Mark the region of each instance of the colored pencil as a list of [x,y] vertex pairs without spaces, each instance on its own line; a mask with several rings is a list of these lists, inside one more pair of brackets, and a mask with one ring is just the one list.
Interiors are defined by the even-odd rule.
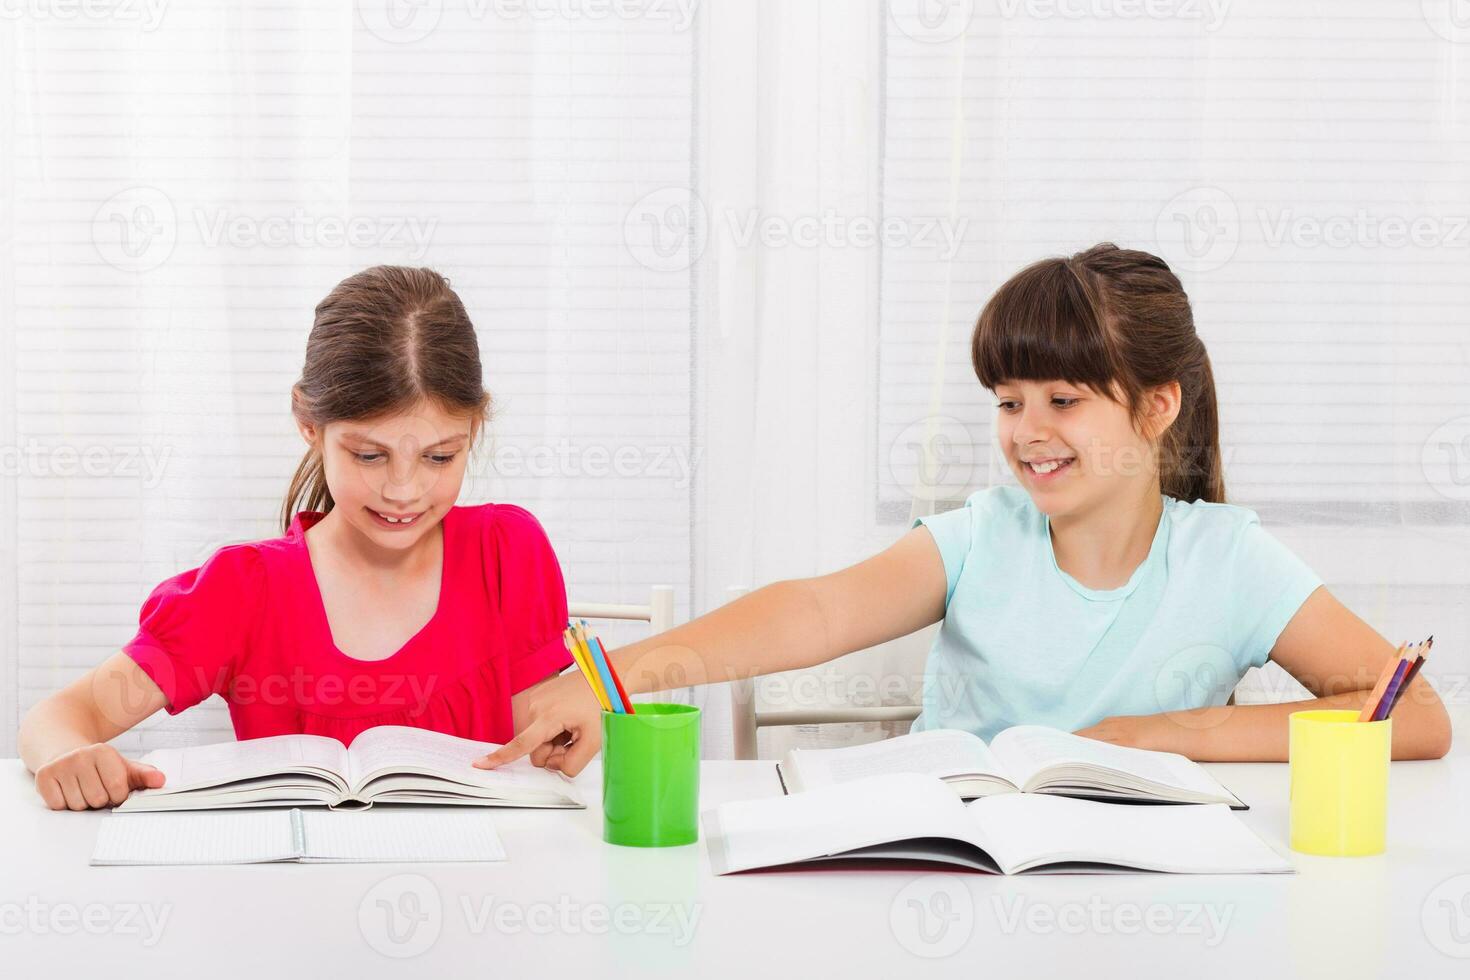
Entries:
[[599,641],[594,637],[587,636],[585,621],[583,627],[583,636],[593,664],[597,670],[599,678],[611,704],[611,710],[617,713],[627,713],[623,703],[617,692],[617,688],[613,681],[610,667],[601,649]]
[[1394,674],[1406,648],[1407,644],[1400,644],[1393,659],[1386,664],[1362,709],[1357,720],[1361,722],[1366,722],[1372,720],[1383,693]]
[[1383,717],[1388,717],[1401,699],[1421,668],[1428,653],[1432,648],[1433,636],[1424,644],[1424,648],[1410,667],[1399,687],[1393,696]]
[[595,672],[585,658],[578,641],[573,630],[569,627],[564,633],[564,643],[571,654],[580,672],[599,703],[604,710],[611,710],[611,705],[606,695],[601,689]]
[[627,713],[635,714],[634,704],[628,696],[612,663],[602,646],[599,638],[593,637],[592,642],[597,650],[601,653],[616,690],[620,697]]

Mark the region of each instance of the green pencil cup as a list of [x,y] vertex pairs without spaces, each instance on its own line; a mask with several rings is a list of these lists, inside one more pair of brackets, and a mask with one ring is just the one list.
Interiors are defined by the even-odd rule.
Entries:
[[695,706],[660,703],[634,703],[635,714],[602,712],[603,755],[603,838],[608,843],[627,846],[658,847],[691,844],[698,840],[698,811],[701,711]]

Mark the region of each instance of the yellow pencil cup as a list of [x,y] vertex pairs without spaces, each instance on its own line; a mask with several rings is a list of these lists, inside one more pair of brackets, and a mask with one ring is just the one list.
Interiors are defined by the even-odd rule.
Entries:
[[1375,722],[1357,722],[1358,710],[1305,710],[1289,715],[1290,847],[1302,853],[1332,856],[1364,856],[1382,853],[1385,848],[1391,733],[1391,718]]

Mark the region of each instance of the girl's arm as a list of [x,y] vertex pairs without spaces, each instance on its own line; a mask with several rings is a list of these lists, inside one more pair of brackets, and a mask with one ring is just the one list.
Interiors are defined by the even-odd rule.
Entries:
[[[947,577],[937,544],[927,528],[913,528],[892,547],[860,563],[826,576],[776,582],[678,627],[610,653],[613,665],[630,695],[731,680],[811,666],[911,633],[944,618]],[[596,753],[600,743],[600,710],[582,678],[571,672],[528,688],[516,714],[517,737],[475,764],[489,769],[528,754],[533,763],[576,775]]]
[[134,788],[162,786],[165,777],[158,769],[123,757],[108,742],[164,707],[166,700],[161,690],[127,654],[120,651],[82,677],[32,707],[22,721],[19,733],[20,754],[29,771],[35,774],[37,790],[51,809],[82,810],[122,803]]
[[[1270,657],[1318,697],[1311,700],[1259,705],[1226,705],[1152,715],[1109,718],[1078,733],[1122,744],[1177,752],[1199,761],[1286,761],[1288,757],[1288,716],[1295,711],[1314,709],[1362,709],[1384,666],[1395,658],[1396,648],[1321,587],[1309,596],[1280,635]],[[1392,759],[1438,759],[1448,753],[1452,736],[1448,713],[1422,672],[1406,690],[1392,716]]]

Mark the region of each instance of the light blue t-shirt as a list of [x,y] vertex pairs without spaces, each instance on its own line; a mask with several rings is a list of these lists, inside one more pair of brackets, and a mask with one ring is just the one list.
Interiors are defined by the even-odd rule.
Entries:
[[917,520],[930,530],[941,552],[947,578],[946,613],[926,665],[922,712],[912,729],[959,728],[988,739],[1013,724],[1033,723],[1073,732],[1113,715],[1140,715],[1223,704],[1248,667],[1263,665],[1283,628],[1322,580],[1302,561],[1261,526],[1255,512],[1240,506],[1163,498],[1163,512],[1148,555],[1124,586],[1107,590],[1088,589],[1057,566],[1048,521],[1020,487],[999,486],[973,493],[962,508]]

